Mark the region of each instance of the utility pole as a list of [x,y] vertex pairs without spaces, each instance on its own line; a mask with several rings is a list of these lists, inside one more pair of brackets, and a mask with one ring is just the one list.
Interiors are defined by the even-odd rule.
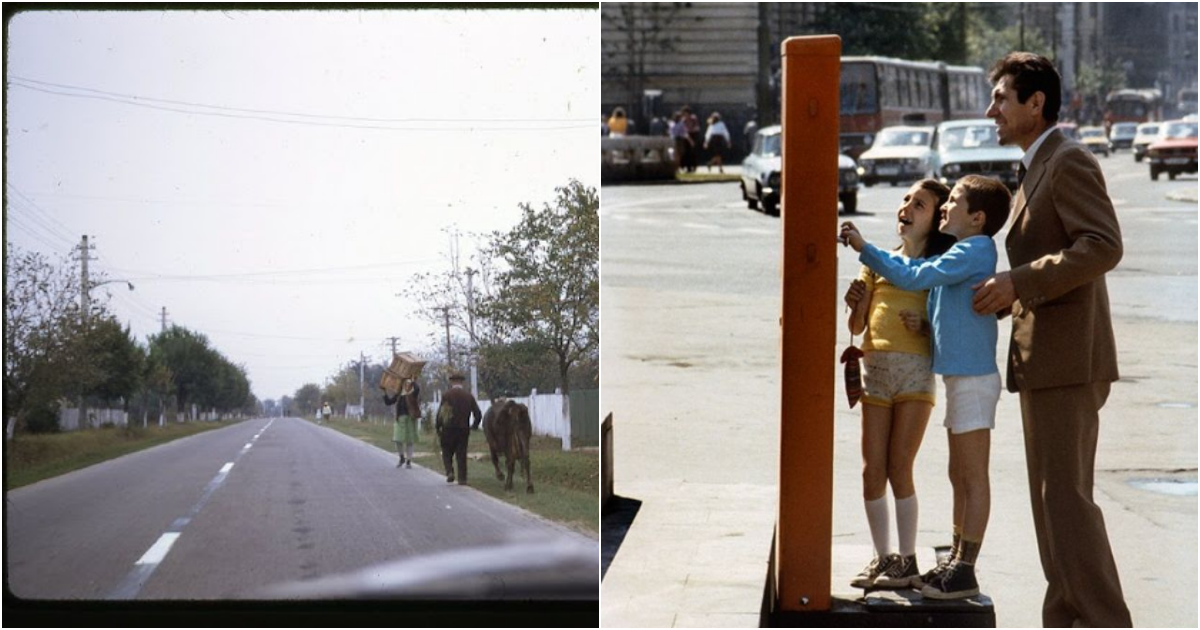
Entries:
[[[85,233],[82,237],[80,246],[81,274],[80,299],[81,311],[81,329],[86,336],[90,325],[90,299],[89,292],[88,263],[91,258],[89,253],[93,247],[88,242],[88,237]],[[82,428],[90,426],[87,415],[85,394],[81,391],[79,397],[78,409],[79,417],[79,427]]]
[[365,415],[365,358],[363,352],[360,350],[360,422]]
[[451,367],[453,366],[453,361],[451,343],[449,321],[449,306],[443,306],[442,308],[444,316],[446,335],[447,357],[447,365]]
[[161,310],[161,332],[165,333],[167,329],[167,312],[165,306]]
[[399,339],[398,337],[389,337],[385,339],[390,340],[393,357],[396,353],[396,345]]
[[474,322],[473,313],[474,308],[473,289],[473,276],[477,271],[468,267],[466,271],[467,278],[468,326],[471,342],[472,351],[470,356],[471,386],[472,395],[478,398],[476,352],[477,345],[473,322]]

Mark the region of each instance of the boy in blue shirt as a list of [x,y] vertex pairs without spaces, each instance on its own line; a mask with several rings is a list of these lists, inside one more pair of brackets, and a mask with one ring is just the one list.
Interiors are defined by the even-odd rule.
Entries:
[[958,239],[945,254],[927,259],[910,259],[895,252],[886,252],[865,241],[852,222],[842,223],[840,239],[860,253],[860,261],[902,290],[929,290],[927,305],[932,333],[932,372],[943,375],[947,402],[945,423],[950,447],[949,471],[954,494],[953,509],[954,543],[949,561],[922,575],[913,577],[910,584],[921,589],[924,598],[955,599],[974,596],[979,592],[974,567],[990,513],[990,487],[988,473],[991,429],[995,427],[995,411],[1002,385],[996,364],[997,318],[975,314],[972,305],[974,293],[971,287],[994,274],[998,257],[993,237],[1003,226],[1009,217],[1011,194],[1000,181],[970,174],[959,181],[941,211],[939,230]]

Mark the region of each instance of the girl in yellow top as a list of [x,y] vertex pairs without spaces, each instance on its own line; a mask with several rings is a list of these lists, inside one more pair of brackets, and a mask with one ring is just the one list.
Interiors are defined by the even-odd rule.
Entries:
[[[851,311],[849,322],[852,334],[864,334],[864,391],[862,411],[863,496],[876,556],[850,584],[859,587],[907,588],[912,577],[920,575],[914,554],[919,510],[911,472],[936,398],[925,305],[928,291],[902,291],[864,265],[858,279],[852,282],[844,298]],[[939,232],[937,217],[951,190],[935,180],[928,179],[912,184],[897,212],[897,228],[903,254],[911,258],[925,258],[943,253],[955,242],[953,237]],[[886,491],[889,481],[895,501],[899,554],[889,552],[889,518]]]

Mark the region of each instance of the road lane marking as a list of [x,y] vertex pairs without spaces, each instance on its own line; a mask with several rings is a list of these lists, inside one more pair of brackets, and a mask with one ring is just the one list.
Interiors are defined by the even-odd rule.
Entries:
[[160,563],[180,535],[179,533],[164,533],[136,563],[137,565],[156,564]]
[[[252,445],[248,443],[238,452],[233,462],[227,462],[205,487],[199,499],[187,514],[174,520],[168,529],[133,566],[133,568],[108,596],[109,600],[134,600],[181,535],[183,530],[200,511],[218,487],[220,487],[237,461]],[[272,420],[262,431],[270,427]]]
[[250,449],[252,445],[252,443],[246,443],[243,450]]

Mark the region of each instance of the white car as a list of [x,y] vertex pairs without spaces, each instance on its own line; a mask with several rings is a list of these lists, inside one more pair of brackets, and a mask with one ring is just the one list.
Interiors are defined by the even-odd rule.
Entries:
[[1136,135],[1133,141],[1133,151],[1135,162],[1141,162],[1146,155],[1148,146],[1159,139],[1162,129],[1162,123],[1158,122],[1148,122],[1137,125]]
[[1116,123],[1112,125],[1109,136],[1109,140],[1112,146],[1114,152],[1119,149],[1126,149],[1131,148],[1137,133],[1138,124],[1134,123],[1128,122],[1126,123]]
[[937,151],[934,155],[932,169],[934,178],[949,186],[953,186],[960,178],[968,174],[977,174],[999,179],[1012,189],[1017,187],[1017,172],[1023,152],[1018,146],[1000,146],[995,122],[989,119],[973,119],[943,122],[936,128],[934,142]]
[[[750,209],[757,209],[761,203],[763,211],[769,214],[777,214],[782,188],[781,127],[777,125],[760,129],[756,135],[753,151],[743,160],[740,186],[743,199]],[[846,213],[856,212],[859,181],[857,166],[852,158],[839,153],[839,198]]]
[[864,185],[870,186],[877,182],[889,182],[893,184],[916,181],[926,176],[929,172],[932,152],[931,139],[934,131],[933,127],[895,126],[882,129],[876,137],[874,143],[858,159],[860,179]]

